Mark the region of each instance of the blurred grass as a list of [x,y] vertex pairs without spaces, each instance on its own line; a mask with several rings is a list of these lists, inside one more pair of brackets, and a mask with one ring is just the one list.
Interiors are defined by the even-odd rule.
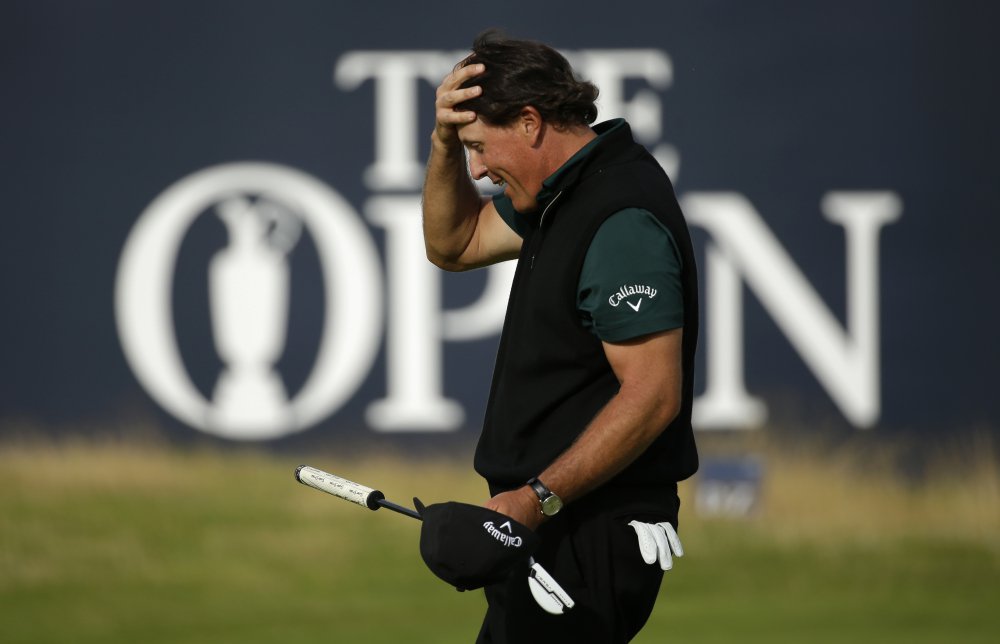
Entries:
[[[384,511],[375,514],[297,484],[291,473],[301,461],[383,489],[388,498],[409,506],[409,499],[483,501],[483,487],[464,458],[321,455],[305,458],[238,450],[185,449],[137,442],[93,441],[0,444],[0,643],[94,642],[285,642],[305,638],[332,642],[438,644],[473,641],[485,606],[480,593],[456,593],[425,570],[417,552],[418,522]],[[684,484],[681,532],[687,555],[665,578],[657,608],[637,642],[995,642],[1000,629],[1000,469],[990,446],[975,445],[935,459],[916,482],[897,475],[893,451],[848,446],[838,449],[754,447],[767,463],[761,504],[753,517],[743,520],[701,519],[692,511],[693,483]]]

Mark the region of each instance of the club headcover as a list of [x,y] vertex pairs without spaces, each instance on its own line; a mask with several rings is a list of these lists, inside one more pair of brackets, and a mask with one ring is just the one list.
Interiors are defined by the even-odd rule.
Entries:
[[435,575],[460,590],[471,590],[504,580],[513,570],[527,571],[529,559],[539,545],[539,537],[530,529],[509,517],[483,507],[456,502],[433,504],[426,507],[414,497],[414,504],[423,521],[420,539],[420,552],[425,563]]

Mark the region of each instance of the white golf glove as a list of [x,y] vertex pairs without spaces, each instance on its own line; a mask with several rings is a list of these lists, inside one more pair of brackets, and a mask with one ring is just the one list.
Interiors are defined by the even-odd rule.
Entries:
[[673,556],[679,557],[683,556],[683,548],[679,538],[672,525],[666,522],[654,524],[645,523],[634,520],[628,524],[634,528],[638,538],[640,552],[644,561],[648,564],[654,564],[658,561],[662,570],[666,571],[671,569],[673,564]]

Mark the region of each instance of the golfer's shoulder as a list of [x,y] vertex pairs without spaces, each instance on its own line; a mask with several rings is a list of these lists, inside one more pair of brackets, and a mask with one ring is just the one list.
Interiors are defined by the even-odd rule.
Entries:
[[620,266],[636,262],[646,262],[679,264],[681,260],[674,238],[669,229],[651,212],[642,208],[630,207],[617,211],[604,220],[595,234],[588,249],[586,264],[598,265],[607,263]]

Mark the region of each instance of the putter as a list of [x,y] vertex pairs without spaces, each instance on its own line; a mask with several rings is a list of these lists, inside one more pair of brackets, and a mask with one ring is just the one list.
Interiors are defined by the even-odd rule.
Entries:
[[[382,507],[418,520],[423,519],[415,510],[399,505],[387,500],[382,492],[307,465],[299,465],[295,471],[295,479],[305,485],[374,511]],[[575,606],[573,600],[544,568],[532,558],[529,558],[529,571],[528,582],[531,593],[540,607],[548,613],[556,615],[561,614]]]

